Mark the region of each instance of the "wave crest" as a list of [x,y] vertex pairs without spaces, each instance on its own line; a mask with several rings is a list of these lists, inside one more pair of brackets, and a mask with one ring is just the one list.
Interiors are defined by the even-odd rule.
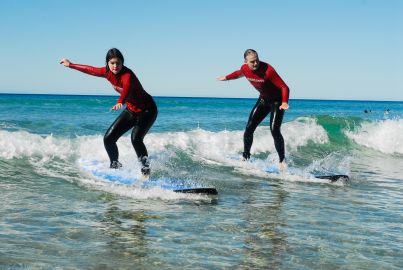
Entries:
[[370,122],[362,123],[358,129],[354,131],[345,131],[346,136],[360,145],[388,154],[403,154],[403,119],[383,120],[384,121]]
[[56,138],[51,135],[43,136],[23,131],[10,132],[8,131],[0,130],[0,157],[7,159],[36,156],[47,157],[52,157],[56,156],[66,160],[72,153],[71,141],[67,139]]
[[[103,159],[108,159],[103,144],[103,138],[101,135],[85,136],[79,136],[74,139],[64,138],[58,138],[51,135],[44,136],[23,131],[10,131],[0,130],[0,157],[6,159],[37,156],[44,157],[58,157],[61,159],[67,159],[74,157],[77,159],[90,159],[95,157]],[[199,155],[203,157],[210,157],[230,155],[236,154],[243,151],[243,131],[224,131],[214,132],[201,129],[191,130],[192,131],[176,132],[154,133],[148,134],[145,138],[145,142],[150,153],[161,153],[166,151],[170,147],[182,150],[192,155]],[[285,141],[286,146],[288,150],[297,150],[297,148],[306,145],[310,141],[320,144],[328,142],[328,137],[326,132],[323,127],[317,124],[314,118],[303,117],[287,123],[283,124],[282,131]],[[275,148],[269,127],[265,126],[259,126],[255,132],[254,137],[254,142],[252,148],[253,153],[275,152]],[[133,151],[129,136],[124,136],[118,141],[119,151],[122,156],[129,155],[133,156]]]

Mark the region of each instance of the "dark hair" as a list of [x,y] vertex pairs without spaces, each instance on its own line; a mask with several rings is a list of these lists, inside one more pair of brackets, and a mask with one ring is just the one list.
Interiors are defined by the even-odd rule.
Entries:
[[116,48],[112,48],[107,52],[106,57],[106,66],[108,70],[108,63],[110,59],[114,58],[118,58],[122,63],[123,66],[124,62],[124,58],[121,52]]
[[254,55],[258,56],[258,54],[255,50],[251,49],[247,49],[244,53],[244,58],[245,60],[247,56],[251,54],[256,54]]

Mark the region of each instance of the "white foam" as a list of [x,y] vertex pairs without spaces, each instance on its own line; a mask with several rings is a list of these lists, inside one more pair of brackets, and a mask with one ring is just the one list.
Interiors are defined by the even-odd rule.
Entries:
[[[213,132],[200,129],[196,129],[188,132],[171,132],[160,134],[150,134],[145,139],[145,143],[155,152],[164,151],[169,145],[174,147],[207,159],[214,160],[220,159],[220,157],[237,154],[243,151],[243,135],[244,131],[227,131]],[[282,132],[287,150],[295,151],[300,147],[306,145],[310,140],[314,143],[322,144],[328,142],[328,137],[326,132],[323,127],[317,124],[315,119],[306,117],[302,117],[290,122],[282,124]],[[251,150],[252,154],[267,153],[276,153],[269,126],[261,126],[256,129],[254,136],[254,141]]]
[[57,156],[62,159],[66,159],[74,153],[69,139],[64,139],[56,138],[51,135],[43,136],[29,133],[25,131],[7,132],[9,131],[0,130],[0,157],[7,159],[25,157],[40,156],[44,158],[48,158]]
[[[10,131],[0,130],[0,157],[6,159],[35,156],[48,157],[58,157],[62,159],[67,159],[71,158],[88,160],[95,159],[104,161],[108,159],[103,143],[103,136],[99,135],[87,136],[78,136],[74,139],[55,137],[52,135],[42,135],[34,134],[24,131]],[[206,158],[233,155],[243,151],[243,131],[225,131],[213,132],[200,129],[183,132],[176,132],[154,133],[148,134],[145,138],[145,143],[151,155],[169,152],[168,148],[172,146],[177,149],[185,150],[189,155],[195,155]],[[326,132],[313,118],[298,118],[297,120],[283,124],[282,131],[285,141],[288,150],[294,150],[301,146],[305,145],[310,141],[317,143],[326,143],[328,139]],[[252,149],[253,154],[265,152],[275,152],[273,140],[268,126],[258,127],[255,133]],[[129,136],[123,136],[118,142],[120,157],[124,159],[133,160],[134,152]]]
[[[156,189],[143,190],[111,183],[107,183],[83,171],[80,162],[84,160],[103,164],[107,169],[109,162],[108,157],[104,148],[102,135],[80,136],[73,138],[61,138],[50,135],[43,136],[22,131],[10,131],[0,130],[0,158],[9,159],[27,157],[39,173],[63,178],[69,181],[74,181],[103,190],[126,196],[141,198],[152,198],[176,199],[190,196]],[[168,163],[176,154],[177,150],[182,150],[190,157],[195,160],[217,165],[240,166],[248,166],[228,158],[228,156],[238,156],[243,150],[243,131],[225,131],[213,132],[200,129],[183,132],[150,133],[145,138],[145,143],[150,154],[153,171],[165,171],[170,174],[172,169]],[[282,131],[288,151],[297,151],[298,147],[305,145],[310,141],[317,143],[324,143],[328,141],[326,131],[312,118],[300,118],[282,125]],[[119,159],[125,166],[125,175],[138,175],[141,170],[131,143],[130,137],[126,135],[118,140],[119,155]],[[269,127],[265,126],[259,126],[255,133],[252,154],[261,153],[268,153],[269,159],[273,161],[277,159],[273,141]],[[192,177],[191,172],[180,172],[181,175]],[[71,173],[72,169],[79,173],[80,178]],[[189,195],[194,199],[199,196]],[[260,162],[267,164],[267,160]]]
[[346,136],[354,141],[358,144],[362,145],[366,147],[371,148],[384,153],[391,154],[403,154],[403,119],[388,119],[384,120],[375,122],[368,122],[362,123],[358,129],[354,131],[345,131]]

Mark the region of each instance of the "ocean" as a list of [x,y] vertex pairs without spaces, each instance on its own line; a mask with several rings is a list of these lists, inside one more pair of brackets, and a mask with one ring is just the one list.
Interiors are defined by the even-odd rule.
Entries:
[[[290,100],[290,109],[286,111],[282,131],[285,140],[288,171],[280,174],[268,173],[263,169],[278,162],[267,119],[256,129],[252,150],[253,162],[237,161],[243,149],[243,129],[256,99],[155,97],[160,115],[144,140],[150,156],[153,179],[167,179],[183,181],[195,186],[216,187],[219,196],[181,194],[156,188],[148,189],[106,182],[82,169],[84,162],[94,162],[109,165],[102,136],[119,113],[109,111],[118,98],[114,96],[23,95],[0,93],[0,239],[0,269],[403,269],[403,102],[302,100]],[[130,131],[118,141],[122,171],[126,174],[138,178],[140,168],[130,141]],[[326,174],[348,174],[351,180],[332,183],[311,176]]]

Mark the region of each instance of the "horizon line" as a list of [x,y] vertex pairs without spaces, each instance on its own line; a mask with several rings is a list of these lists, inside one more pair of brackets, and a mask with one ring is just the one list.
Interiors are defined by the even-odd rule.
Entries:
[[[119,95],[87,94],[69,94],[51,93],[53,94],[45,93],[1,93],[0,91],[0,95],[30,95],[35,96],[33,95],[44,96],[81,96],[86,97],[84,96],[93,97],[116,97]],[[345,101],[376,102],[403,102],[402,100],[369,100],[347,99],[333,99],[311,98],[291,98],[288,100],[300,100],[323,101]],[[259,97],[216,97],[210,96],[212,97],[206,96],[160,96],[157,95],[152,97],[161,98],[190,98],[211,99],[213,98],[218,99],[256,99]]]

